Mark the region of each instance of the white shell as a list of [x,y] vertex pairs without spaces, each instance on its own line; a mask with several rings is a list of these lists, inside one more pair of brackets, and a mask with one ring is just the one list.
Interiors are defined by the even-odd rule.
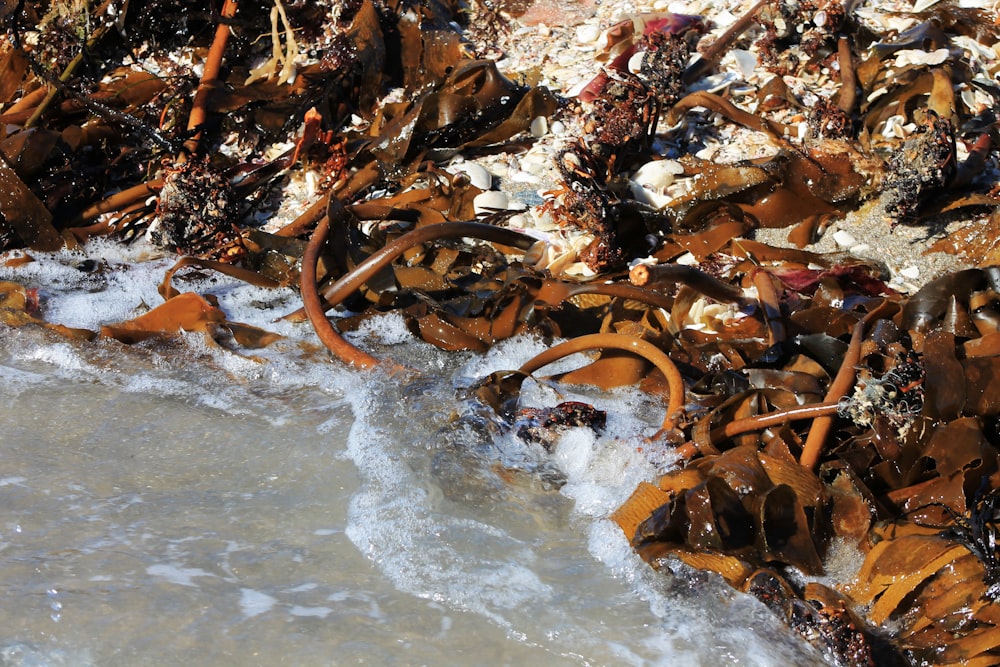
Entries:
[[746,50],[738,49],[732,49],[731,53],[744,79],[749,79],[757,69],[758,61],[756,54]]
[[599,26],[591,23],[578,26],[575,33],[576,41],[581,44],[590,44],[596,41],[601,35],[601,30]]
[[628,71],[634,74],[639,74],[641,70],[642,62],[645,55],[645,51],[636,51],[629,59],[627,65]]
[[667,190],[674,181],[676,175],[683,174],[684,169],[681,164],[673,160],[657,160],[645,164],[636,171],[629,180],[629,188],[635,198],[657,208],[662,208],[673,198],[667,194]]
[[505,210],[508,208],[509,198],[507,194],[499,191],[488,191],[478,194],[473,200],[474,211],[478,215],[488,214],[498,210]]
[[489,190],[492,186],[493,178],[491,173],[479,164],[472,162],[459,162],[445,167],[448,172],[456,175],[460,173],[465,173],[468,177],[472,185],[482,190]]
[[905,138],[911,134],[917,129],[915,123],[905,123],[906,118],[901,115],[893,115],[886,119],[881,130],[880,134],[887,139],[897,138],[901,139]]
[[904,67],[910,65],[936,65],[945,62],[949,56],[949,49],[945,48],[941,48],[931,52],[917,49],[903,49],[896,52],[894,64],[897,67]]
[[548,130],[548,122],[546,117],[542,116],[537,116],[531,121],[530,128],[530,132],[533,137],[540,138],[547,134]]

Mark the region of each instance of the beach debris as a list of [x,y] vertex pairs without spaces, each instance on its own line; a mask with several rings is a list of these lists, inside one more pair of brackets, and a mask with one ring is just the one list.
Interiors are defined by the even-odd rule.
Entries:
[[[513,34],[523,6],[391,1],[239,4],[229,0],[215,13],[157,4],[156,11],[185,19],[166,31],[133,5],[108,1],[90,13],[23,2],[3,13],[8,38],[0,48],[0,248],[11,271],[31,263],[31,253],[81,246],[98,234],[180,255],[159,288],[164,302],[89,332],[47,320],[44,294],[28,281],[0,283],[0,318],[4,327],[39,327],[77,341],[109,336],[127,345],[192,334],[237,350],[270,345],[279,335],[230,321],[213,296],[175,288],[179,271],[217,272],[262,288],[298,286],[304,306],[285,319],[310,322],[329,355],[358,369],[419,373],[378,357],[343,334],[388,312],[397,312],[413,335],[444,350],[482,352],[512,336],[528,332],[548,341],[547,349],[515,369],[498,369],[463,392],[487,411],[495,427],[551,453],[568,428],[604,429],[606,413],[585,402],[563,401],[554,406],[520,405],[525,382],[641,387],[664,405],[648,428],[622,444],[662,463],[657,479],[635,480],[635,491],[610,518],[641,557],[660,570],[687,566],[716,573],[735,588],[756,597],[837,665],[995,664],[1000,658],[1000,527],[1000,296],[996,119],[999,30],[992,14],[949,3],[920,3],[910,11],[888,12],[832,0],[760,1],[718,26],[713,18],[653,12],[575,28],[572,39],[592,50],[594,67],[571,97],[542,84],[540,72],[507,72],[494,51],[467,38]],[[880,261],[804,250],[836,221],[835,242],[846,251],[862,246],[847,217],[865,215],[886,229],[943,222],[961,213],[964,227],[926,249],[965,257],[976,267],[933,278],[907,263],[896,274],[927,283],[907,296]],[[766,245],[753,237],[767,228],[788,229],[791,248]],[[581,364],[549,377],[539,371],[574,354]],[[541,194],[512,190],[511,181],[545,183]],[[856,567],[832,567],[846,552]]]

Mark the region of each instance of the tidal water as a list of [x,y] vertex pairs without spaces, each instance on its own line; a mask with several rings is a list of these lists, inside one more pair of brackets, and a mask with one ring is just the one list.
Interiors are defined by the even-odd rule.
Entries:
[[[464,390],[495,370],[515,368],[545,345],[530,336],[502,344],[485,354],[443,353],[412,338],[396,315],[375,320],[353,338],[361,346],[417,369],[409,373],[357,373],[331,361],[317,346],[308,325],[272,321],[299,305],[294,291],[251,288],[227,278],[202,275],[175,285],[217,297],[228,318],[273,329],[287,338],[263,350],[228,349],[189,333],[174,341],[123,345],[114,341],[72,342],[34,326],[0,332],[0,665],[822,665],[821,658],[754,600],[733,592],[721,580],[680,567],[656,574],[633,554],[623,534],[606,518],[640,482],[669,467],[669,455],[638,451],[636,438],[655,431],[663,406],[636,391],[578,393],[544,383],[526,383],[522,404],[539,406],[579,398],[609,412],[606,431],[569,430],[550,452],[505,433]],[[46,320],[87,329],[122,320],[160,302],[155,287],[170,263],[97,247],[92,255],[57,253],[18,269],[0,268],[0,278],[39,288]]]

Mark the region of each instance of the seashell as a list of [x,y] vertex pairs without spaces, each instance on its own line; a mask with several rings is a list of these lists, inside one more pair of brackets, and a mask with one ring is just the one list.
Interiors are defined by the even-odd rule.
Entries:
[[912,122],[906,123],[906,118],[901,115],[893,115],[886,119],[880,132],[879,132],[885,139],[900,138],[905,138],[912,134],[916,129],[916,125]]
[[578,26],[575,33],[576,41],[581,44],[591,44],[597,41],[601,35],[601,31],[598,25],[591,23]]
[[493,178],[489,171],[477,163],[471,162],[458,162],[446,167],[446,171],[454,175],[462,173],[467,175],[471,184],[477,188],[483,190],[491,190]]
[[541,183],[541,179],[529,172],[523,170],[519,170],[510,175],[510,179],[512,182],[537,184]]
[[914,13],[920,13],[925,11],[931,7],[939,2],[939,0],[916,0],[913,5],[910,11]]
[[631,55],[628,61],[627,66],[628,71],[634,74],[639,74],[641,71],[643,59],[645,56],[645,51],[637,51]]
[[524,171],[537,176],[541,176],[550,166],[550,159],[544,150],[530,150],[519,159],[520,168]]
[[745,317],[743,313],[732,304],[717,303],[702,296],[693,302],[681,324],[681,328],[699,331],[709,334],[717,333],[727,322]]
[[510,201],[508,195],[499,191],[488,190],[481,193],[473,199],[473,205],[476,215],[485,215],[500,210],[507,210]]
[[530,132],[533,137],[540,138],[547,134],[548,130],[548,122],[546,116],[537,116],[530,122]]
[[986,61],[993,61],[997,60],[997,53],[988,46],[970,37],[963,35],[955,35],[950,38],[952,44],[966,51],[970,56]]
[[732,49],[731,53],[744,79],[748,79],[752,77],[757,68],[758,62],[757,55],[747,50],[739,49]]
[[668,188],[673,184],[675,177],[684,173],[684,168],[680,163],[673,160],[659,160],[647,163],[638,169],[629,180],[629,188],[635,198],[656,208],[663,208],[673,198],[667,194]]
[[945,48],[941,48],[931,52],[918,49],[902,49],[896,52],[894,64],[897,67],[904,67],[912,65],[937,65],[946,61],[949,56],[949,49]]

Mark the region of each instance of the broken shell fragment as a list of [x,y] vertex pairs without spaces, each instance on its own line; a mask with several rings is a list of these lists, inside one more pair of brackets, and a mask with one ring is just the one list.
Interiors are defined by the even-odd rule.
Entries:
[[684,173],[684,168],[680,163],[673,160],[659,160],[647,163],[638,169],[629,180],[630,191],[636,199],[659,209],[667,205],[674,197],[667,195],[667,189],[673,184],[676,177]]

